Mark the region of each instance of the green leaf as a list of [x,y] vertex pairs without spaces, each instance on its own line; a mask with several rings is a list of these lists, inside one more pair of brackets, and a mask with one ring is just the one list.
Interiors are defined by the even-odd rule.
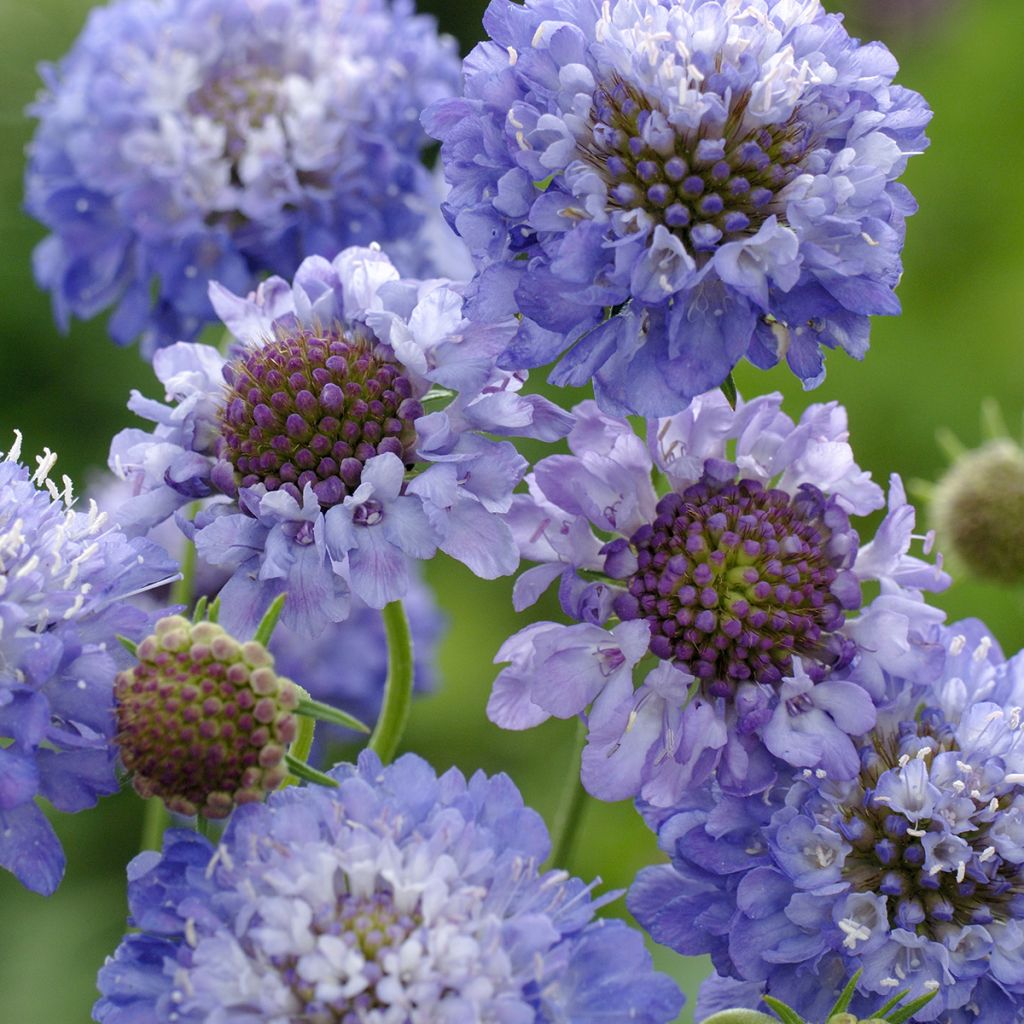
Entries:
[[766,995],[761,998],[777,1015],[784,1024],[807,1024],[798,1014],[785,1004],[770,996]]
[[207,611],[207,619],[209,622],[217,624],[219,620],[219,613],[221,606],[221,600],[219,596],[213,600],[209,605]]
[[280,617],[287,595],[283,592],[272,601],[257,628],[253,639],[264,646],[268,645],[274,629]]
[[938,994],[938,989],[917,998],[893,1011],[886,1019],[892,1024],[903,1024],[908,1021],[920,1010]]
[[290,754],[285,754],[285,761],[290,773],[300,779],[331,788],[338,788],[338,782],[329,776],[314,769],[304,762],[297,759]]
[[725,379],[719,387],[726,398],[731,408],[735,411],[738,398],[738,394],[732,374],[730,373]]
[[888,1012],[897,1007],[909,993],[911,989],[904,989],[896,994],[875,1013],[875,1017],[884,1018]]
[[850,1003],[855,992],[856,987],[863,970],[858,970],[851,978],[838,998],[830,1012],[826,1016],[826,1021],[830,1017],[846,1011]]
[[320,721],[336,724],[357,731],[369,734],[371,729],[360,720],[335,707],[307,698],[301,698],[295,710],[297,714]]
[[137,658],[137,644],[129,638],[121,635],[117,635],[118,642],[131,654],[133,658]]
[[205,615],[208,603],[208,598],[204,595],[198,599],[193,613],[192,622],[195,624],[201,621]]

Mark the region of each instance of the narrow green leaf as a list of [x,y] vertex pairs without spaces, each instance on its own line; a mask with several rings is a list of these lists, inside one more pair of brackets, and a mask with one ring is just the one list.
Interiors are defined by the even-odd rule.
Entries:
[[890,1014],[886,1019],[892,1024],[904,1024],[909,1020],[938,994],[938,988],[901,1006]]
[[117,640],[133,657],[137,657],[137,644],[133,641],[126,637],[121,635],[117,635]]
[[208,598],[204,595],[197,600],[192,619],[194,624],[199,622],[204,618],[208,603]]
[[897,1007],[909,993],[911,989],[904,989],[896,994],[873,1015],[878,1018],[884,1018],[888,1012]]
[[209,605],[207,611],[207,620],[215,624],[219,622],[219,613],[221,606],[221,600],[219,596],[212,601]]
[[289,771],[292,775],[309,782],[332,788],[338,788],[338,782],[329,776],[320,772],[289,754],[285,754],[285,761]]
[[725,379],[719,387],[726,398],[731,408],[735,410],[738,398],[738,394],[732,374],[730,373]]
[[770,996],[766,995],[761,998],[776,1014],[784,1024],[807,1024],[798,1014],[785,1004]]
[[283,592],[272,601],[257,628],[253,639],[264,646],[268,645],[275,627],[280,617],[287,595]]
[[371,729],[360,720],[335,707],[307,698],[301,698],[296,709],[297,714],[320,721],[329,722],[357,731],[369,734]]
[[855,992],[856,986],[863,971],[858,970],[851,978],[841,993],[830,1012],[826,1016],[826,1021],[830,1017],[846,1011],[850,1003]]

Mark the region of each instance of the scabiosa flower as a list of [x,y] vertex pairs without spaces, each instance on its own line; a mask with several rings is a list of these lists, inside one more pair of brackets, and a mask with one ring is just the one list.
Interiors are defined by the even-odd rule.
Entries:
[[760,992],[780,997],[806,1018],[820,1019],[854,970],[861,971],[851,1012],[862,1016],[904,989],[912,999],[936,990],[937,995],[914,1019],[956,1024],[1019,1019],[1024,1011],[1024,818],[1024,734],[1021,730],[1021,707],[992,700],[1018,685],[1021,655],[1008,665],[979,622],[966,622],[934,631],[946,654],[940,678],[931,689],[897,676],[889,677],[875,728],[857,741],[860,770],[852,779],[839,779],[823,770],[797,772],[764,798],[734,798],[708,792],[650,818],[672,863],[642,870],[629,895],[631,910],[655,938],[685,952],[710,952],[720,975],[760,984]]
[[113,748],[113,677],[128,657],[116,637],[139,637],[148,626],[148,616],[127,602],[131,595],[171,579],[178,569],[163,550],[144,540],[128,540],[92,503],[88,512],[74,510],[70,480],[60,490],[47,478],[56,458],[47,450],[33,473],[19,463],[21,437],[0,465],[0,863],[31,890],[50,895],[63,875],[65,859],[58,837],[35,801],[39,796],[61,811],[76,812],[93,806],[99,797],[117,791]]
[[28,211],[52,231],[35,252],[35,272],[40,285],[52,292],[58,324],[115,307],[109,331],[123,345],[141,334],[144,353],[181,339],[191,340],[215,317],[206,294],[211,279],[241,292],[255,286],[264,271],[292,275],[303,258],[316,252],[330,256],[346,245],[396,241],[411,273],[428,273],[415,238],[437,196],[420,156],[429,141],[417,122],[423,106],[457,92],[458,60],[454,39],[438,36],[434,19],[416,14],[410,0],[120,0],[93,11],[72,51],[59,64],[42,66],[46,90],[30,110],[41,122],[30,148],[26,185]]
[[[495,660],[511,662],[497,677],[487,711],[494,722],[508,728],[526,728],[551,716],[568,717],[587,712],[589,738],[583,761],[583,783],[598,798],[619,799],[638,794],[654,804],[671,805],[684,790],[716,772],[726,790],[745,793],[766,789],[775,778],[776,759],[850,779],[859,766],[852,738],[871,729],[884,671],[929,678],[936,660],[921,633],[942,615],[922,602],[920,590],[939,589],[948,581],[938,568],[908,554],[915,516],[897,476],[891,481],[888,513],[870,544],[862,545],[850,521],[883,505],[882,491],[855,463],[847,438],[845,410],[835,404],[811,406],[796,424],[780,411],[781,396],[760,397],[733,410],[716,391],[696,399],[682,415],[648,423],[648,445],[624,421],[606,417],[592,401],[579,404],[569,442],[572,453],[543,459],[528,478],[529,494],[517,496],[510,518],[524,558],[541,563],[522,574],[513,592],[517,608],[527,607],[557,578],[562,608],[577,624],[535,623],[508,639]],[[879,582],[879,596],[857,616],[864,581]],[[634,668],[651,655],[657,661],[634,690]],[[661,497],[651,480],[653,470],[669,485]]]
[[454,768],[439,778],[423,760],[409,754],[385,769],[372,753],[363,753],[357,766],[341,765],[331,773],[339,788],[292,788],[235,812],[217,849],[193,832],[168,832],[162,854],[142,853],[129,867],[129,900],[134,928],[100,973],[95,1019],[106,1024],[130,1021],[292,1020],[427,1024],[484,1020],[522,1023],[603,1021],[654,1024],[675,1019],[683,1000],[671,980],[654,972],[639,934],[620,921],[593,920],[594,910],[608,900],[591,897],[591,887],[561,871],[538,872],[549,851],[547,831],[507,777],[476,774],[468,781]]
[[870,314],[895,314],[904,221],[916,206],[898,179],[909,156],[923,149],[930,112],[920,95],[891,83],[898,65],[882,43],[860,44],[815,0],[528,0],[524,5],[492,0],[484,19],[490,37],[464,63],[464,98],[443,100],[425,113],[426,129],[442,141],[442,157],[452,188],[446,212],[479,263],[475,308],[487,317],[514,308],[524,315],[519,333],[502,360],[509,367],[538,367],[565,353],[550,378],[567,386],[593,381],[598,401],[607,412],[667,416],[724,380],[742,356],[765,368],[784,358],[808,387],[823,379],[823,349],[839,347],[860,358],[867,349]]
[[244,299],[214,284],[211,299],[239,343],[226,359],[209,346],[181,343],[158,352],[153,363],[174,407],[134,396],[129,407],[158,424],[153,434],[127,429],[113,440],[110,467],[131,482],[136,496],[123,507],[121,521],[135,528],[150,528],[194,500],[220,494],[186,527],[203,559],[233,573],[222,591],[222,620],[235,635],[250,635],[273,597],[287,591],[283,622],[309,636],[349,613],[349,589],[377,609],[407,592],[409,559],[427,559],[440,547],[486,579],[514,572],[519,556],[510,529],[501,517],[527,465],[511,443],[485,437],[483,432],[555,439],[567,431],[570,416],[540,397],[517,395],[523,378],[495,368],[494,359],[514,329],[513,323],[469,323],[462,318],[462,298],[445,282],[404,280],[378,248],[342,251],[333,262],[314,256],[302,262],[292,287],[273,277]]

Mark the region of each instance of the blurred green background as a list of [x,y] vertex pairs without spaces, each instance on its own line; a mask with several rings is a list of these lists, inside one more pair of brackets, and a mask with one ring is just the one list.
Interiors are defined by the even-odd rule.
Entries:
[[[922,207],[909,224],[902,318],[876,320],[871,351],[863,365],[833,353],[826,383],[805,395],[785,369],[764,374],[742,369],[737,382],[745,395],[782,388],[794,417],[811,401],[839,399],[847,404],[857,459],[882,482],[895,470],[908,479],[935,479],[945,464],[934,439],[937,426],[946,426],[971,446],[979,440],[979,403],[988,395],[998,400],[1014,433],[1019,434],[1024,398],[1024,330],[1018,313],[1024,294],[1024,216],[1019,177],[1023,165],[1024,29],[1019,0],[860,0],[845,4],[851,32],[887,41],[902,63],[899,81],[924,93],[935,111],[929,153],[912,161],[905,179]],[[23,148],[33,127],[22,111],[38,89],[37,61],[59,59],[78,33],[90,4],[83,0],[0,0],[0,234],[5,244],[0,269],[3,332],[0,341],[0,448],[7,448],[13,426],[24,430],[26,457],[48,445],[60,453],[59,469],[83,483],[90,468],[105,465],[110,436],[132,420],[123,405],[131,387],[159,396],[155,378],[133,349],[119,350],[106,339],[103,321],[74,325],[67,338],[54,329],[48,300],[32,282],[29,253],[43,232],[21,212]],[[0,1020],[24,1024],[75,1024],[89,1020],[96,970],[124,932],[124,865],[138,849],[141,804],[127,791],[87,813],[56,821],[69,855],[68,876],[53,898],[34,897],[0,872]],[[525,734],[503,733],[488,723],[483,712],[494,671],[490,661],[502,640],[529,620],[511,612],[510,582],[485,583],[451,562],[435,561],[428,572],[452,625],[441,655],[442,689],[416,706],[404,746],[425,755],[436,767],[509,772],[529,802],[550,819],[571,765],[572,723],[554,722]],[[588,802],[570,869],[587,878],[601,876],[606,887],[625,888],[639,868],[660,856],[630,805],[608,806]],[[1024,644],[1023,594],[960,578],[940,600],[952,618],[980,615],[1009,652]],[[468,50],[478,38],[482,0],[425,3]],[[709,965],[660,950],[656,959],[692,995]],[[558,616],[550,602],[535,609],[536,618]]]

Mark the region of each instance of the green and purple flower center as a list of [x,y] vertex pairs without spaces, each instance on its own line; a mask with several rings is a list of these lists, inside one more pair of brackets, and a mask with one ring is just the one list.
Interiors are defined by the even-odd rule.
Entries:
[[626,211],[641,210],[680,238],[690,254],[714,249],[718,244],[755,234],[768,216],[781,213],[777,195],[800,171],[799,162],[810,146],[809,129],[798,120],[750,129],[743,124],[750,93],[741,93],[732,100],[729,115],[718,137],[708,137],[705,130],[688,133],[671,128],[657,106],[641,92],[617,77],[595,91],[591,113],[591,137],[583,147],[584,156],[607,182],[609,206]]
[[191,114],[208,118],[225,130],[224,155],[235,162],[242,156],[252,129],[261,127],[266,119],[278,112],[281,76],[277,69],[259,66],[233,69],[213,75],[189,95],[185,105]]
[[236,486],[247,487],[262,484],[270,491],[285,490],[301,503],[304,487],[311,486],[323,508],[336,505],[359,486],[364,464],[378,454],[393,453],[410,467],[415,463],[416,419],[423,414],[411,380],[389,350],[367,328],[357,325],[320,330],[298,328],[260,346],[249,348],[224,368],[228,391],[220,419],[221,439],[220,457],[233,465]]
[[132,774],[134,787],[144,797],[160,796],[171,810],[187,815],[201,814],[208,818],[225,817],[236,804],[260,800],[286,778],[285,755],[298,730],[294,713],[301,693],[293,682],[274,673],[272,656],[258,641],[239,642],[213,622],[192,623],[178,615],[159,619],[154,632],[137,646],[138,664],[115,677],[117,741],[125,768]]
[[832,658],[829,635],[844,623],[844,603],[833,589],[844,582],[857,544],[844,512],[812,486],[804,484],[795,495],[747,479],[725,484],[702,481],[659,500],[655,522],[642,526],[630,539],[638,565],[614,607],[621,619],[646,619],[651,631],[650,652],[700,679],[711,696],[732,696],[737,684],[748,681],[773,684],[792,673],[794,654],[823,663]]

